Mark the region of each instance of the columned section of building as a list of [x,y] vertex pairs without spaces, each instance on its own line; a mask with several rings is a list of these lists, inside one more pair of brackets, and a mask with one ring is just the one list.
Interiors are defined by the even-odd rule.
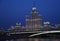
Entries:
[[30,15],[28,16],[26,16],[26,31],[36,31],[40,30],[41,26],[42,26],[42,22],[40,21],[42,21],[41,14],[40,16],[36,10],[36,7],[33,7]]

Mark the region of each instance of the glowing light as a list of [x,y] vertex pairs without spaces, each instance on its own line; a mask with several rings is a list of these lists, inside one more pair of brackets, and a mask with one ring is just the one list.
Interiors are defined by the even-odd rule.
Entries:
[[36,7],[33,7],[32,10],[36,10]]

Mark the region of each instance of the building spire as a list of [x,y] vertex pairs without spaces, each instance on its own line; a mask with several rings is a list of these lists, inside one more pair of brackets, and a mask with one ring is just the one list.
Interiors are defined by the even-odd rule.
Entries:
[[32,11],[35,12],[36,10],[36,0],[33,0],[33,4]]
[[36,0],[33,0],[33,7],[36,7]]

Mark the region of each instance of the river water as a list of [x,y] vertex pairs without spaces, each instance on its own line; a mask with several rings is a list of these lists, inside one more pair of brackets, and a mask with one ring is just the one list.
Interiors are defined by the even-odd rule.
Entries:
[[60,41],[60,38],[15,38],[17,37],[12,38],[6,37],[8,38],[4,37],[2,38],[0,38],[0,41]]
[[17,39],[5,40],[8,41],[60,41],[60,39],[46,39],[34,38],[24,38],[26,39],[22,38],[21,39]]

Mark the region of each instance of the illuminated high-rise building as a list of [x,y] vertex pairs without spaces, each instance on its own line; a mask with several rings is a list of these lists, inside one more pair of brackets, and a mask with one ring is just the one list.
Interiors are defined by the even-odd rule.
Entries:
[[42,20],[41,15],[39,15],[36,9],[36,6],[34,6],[33,5],[32,10],[29,16],[26,16],[26,30],[28,31],[32,31],[37,30],[41,28],[42,22],[41,23]]

